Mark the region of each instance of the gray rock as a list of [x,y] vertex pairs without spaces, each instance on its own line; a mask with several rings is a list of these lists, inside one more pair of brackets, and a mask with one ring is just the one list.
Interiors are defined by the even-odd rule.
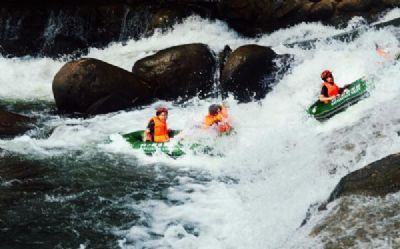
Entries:
[[400,191],[400,154],[394,154],[389,156],[368,165],[347,175],[341,179],[339,183],[329,197],[328,202],[330,202],[342,196],[351,195],[383,196],[389,193]]

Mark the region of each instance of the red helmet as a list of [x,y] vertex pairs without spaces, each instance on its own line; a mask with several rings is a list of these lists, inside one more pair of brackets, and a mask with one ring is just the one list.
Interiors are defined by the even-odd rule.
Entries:
[[331,72],[332,71],[326,70],[324,70],[321,74],[321,79],[324,80],[329,77],[333,78],[333,76]]
[[162,113],[163,112],[167,113],[168,115],[168,109],[164,107],[160,107],[156,109],[156,115],[158,115]]

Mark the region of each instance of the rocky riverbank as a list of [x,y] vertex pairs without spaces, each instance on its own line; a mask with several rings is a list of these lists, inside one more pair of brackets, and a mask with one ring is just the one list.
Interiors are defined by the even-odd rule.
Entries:
[[350,0],[292,0],[288,1],[268,0],[189,0],[179,1],[173,0],[155,1],[125,0],[95,1],[91,0],[79,1],[43,1],[9,0],[0,2],[0,53],[9,56],[23,56],[28,55],[58,57],[65,55],[76,56],[86,54],[89,47],[105,47],[111,42],[122,42],[132,39],[138,39],[152,34],[155,29],[167,29],[191,15],[197,15],[207,18],[224,21],[240,33],[246,36],[253,36],[270,32],[303,22],[318,21],[332,25],[342,25],[355,16],[362,16],[368,21],[375,20],[384,10],[400,6],[400,2],[392,0],[366,1]]

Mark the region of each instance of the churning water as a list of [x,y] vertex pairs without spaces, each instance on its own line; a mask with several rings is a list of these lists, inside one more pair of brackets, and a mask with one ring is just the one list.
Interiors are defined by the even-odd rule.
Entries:
[[[386,62],[375,54],[375,42],[391,51],[399,51],[399,29],[394,27],[378,29],[369,28],[362,20],[355,18],[342,30],[316,23],[302,24],[254,39],[244,39],[222,23],[191,17],[169,31],[124,44],[115,43],[104,49],[91,49],[87,57],[94,57],[129,70],[135,61],[163,48],[186,43],[199,42],[207,44],[217,53],[227,44],[233,49],[245,44],[257,44],[271,47],[278,53],[295,55],[290,70],[274,87],[264,100],[240,105],[231,97],[227,101],[237,135],[219,140],[215,148],[224,153],[222,157],[188,154],[175,160],[161,154],[149,157],[131,149],[120,134],[144,128],[146,121],[153,115],[155,106],[164,105],[170,107],[169,128],[190,130],[193,125],[200,122],[209,104],[222,100],[218,99],[199,100],[195,98],[182,105],[161,101],[145,108],[117,112],[85,119],[56,115],[51,88],[52,78],[65,62],[44,58],[0,58],[0,97],[4,108],[39,118],[37,128],[19,137],[0,140],[0,148],[4,149],[1,160],[27,159],[39,173],[34,181],[46,184],[45,190],[29,192],[1,212],[0,221],[1,243],[7,248],[80,248],[240,248],[245,249],[308,248],[323,247],[308,234],[318,218],[304,226],[299,227],[310,205],[325,201],[341,177],[352,171],[392,153],[400,151],[398,132],[400,128],[400,85],[396,78],[400,75],[400,65]],[[319,76],[324,69],[331,69],[339,86],[347,84],[367,74],[375,78],[370,97],[323,123],[310,118],[305,111],[317,98],[321,83]],[[364,31],[354,41],[319,41],[313,49],[287,48],[284,44],[317,38],[321,39],[352,30],[356,26]],[[22,183],[5,181],[0,178],[1,190],[5,191]],[[400,10],[395,9],[379,20],[385,21],[400,17]]]

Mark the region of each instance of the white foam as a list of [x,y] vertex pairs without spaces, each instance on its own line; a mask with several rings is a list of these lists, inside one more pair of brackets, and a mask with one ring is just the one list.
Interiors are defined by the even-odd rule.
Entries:
[[0,75],[0,98],[17,100],[21,99],[26,100],[41,100],[52,101],[53,97],[51,83],[54,76],[64,63],[63,62],[46,58],[37,58],[33,59],[28,57],[26,58],[6,58],[0,57],[0,67],[3,71]]
[[[315,49],[285,48],[281,43],[324,37],[344,31],[319,24],[302,24],[255,39],[242,39],[223,23],[206,21],[193,16],[169,32],[156,34],[146,39],[128,42],[126,46],[114,44],[104,50],[92,49],[89,56],[99,58],[129,70],[136,60],[165,47],[191,42],[201,42],[209,44],[214,50],[221,50],[226,43],[234,48],[247,43],[253,43],[275,47],[282,53],[291,53],[295,55],[295,61],[291,70],[262,101],[238,105],[232,98],[228,100],[231,115],[237,134],[215,146],[225,153],[225,157],[212,157],[205,155],[186,155],[176,160],[163,155],[148,157],[141,153],[131,150],[120,134],[142,129],[158,105],[166,105],[169,109],[169,127],[173,129],[185,129],[191,131],[193,125],[199,123],[206,113],[208,104],[221,101],[217,99],[203,100],[194,99],[183,108],[168,102],[158,102],[141,110],[122,111],[87,119],[51,118],[45,125],[55,130],[49,138],[37,139],[26,135],[9,140],[0,140],[0,147],[21,153],[51,156],[82,149],[137,157],[141,164],[163,163],[182,170],[195,170],[210,177],[210,181],[197,181],[193,178],[177,176],[179,184],[166,190],[167,201],[149,200],[133,204],[149,217],[149,226],[135,226],[128,230],[115,232],[123,237],[118,244],[124,248],[290,248],[295,237],[298,248],[309,243],[308,228],[298,228],[309,206],[314,203],[324,201],[342,176],[371,162],[400,150],[400,145],[397,132],[400,128],[399,115],[399,101],[400,88],[396,81],[400,66],[387,64],[375,54],[375,43],[385,43],[388,48],[394,49],[398,44],[391,29],[368,30],[353,42],[318,42]],[[321,70],[330,69],[339,85],[347,84],[364,75],[373,75],[376,79],[370,97],[324,123],[318,122],[307,115],[305,111],[318,96],[321,84],[319,77]],[[37,92],[6,90],[2,94],[16,99],[38,97],[50,98],[49,87],[47,86]],[[35,89],[27,80],[33,72],[21,70],[23,80],[14,80],[15,88]],[[40,60],[34,59],[25,63],[17,60],[13,66],[23,68],[37,66]],[[39,81],[51,83],[51,74],[42,74]],[[6,72],[6,78],[13,79],[13,73]],[[0,86],[7,86],[6,81],[0,80]]]

